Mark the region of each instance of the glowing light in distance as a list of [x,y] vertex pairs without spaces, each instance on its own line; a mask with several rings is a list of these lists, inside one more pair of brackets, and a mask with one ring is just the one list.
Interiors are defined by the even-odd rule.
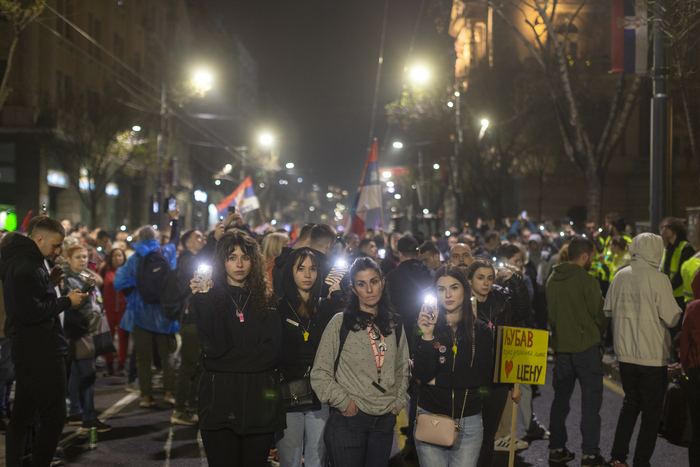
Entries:
[[211,89],[212,80],[212,76],[209,72],[203,71],[197,71],[194,76],[194,82],[197,88],[201,90],[207,91]]
[[121,231],[126,231],[126,226],[124,225],[123,224],[120,228]]
[[403,143],[397,141],[393,143],[393,147],[397,149],[399,149],[403,148]]
[[454,104],[452,101],[448,101],[450,102],[447,102],[447,106],[450,108],[451,108],[455,105]]
[[138,132],[142,130],[141,126],[136,125],[132,127],[132,130],[136,132]]
[[455,97],[459,97],[460,96],[460,92],[456,91],[454,94]]
[[423,209],[423,214],[429,214],[429,209],[425,208],[427,209]]
[[330,199],[334,197],[332,196],[334,196],[332,192],[328,192],[326,195],[327,198]]
[[313,212],[314,210],[315,212],[315,208],[314,206],[310,206],[309,209],[309,211]]
[[263,133],[260,137],[259,141],[262,145],[267,146],[271,146],[274,140],[273,136],[271,134],[267,133]]
[[298,183],[302,183],[303,182],[303,178],[301,177],[300,176],[297,180]]
[[485,119],[482,119],[480,122],[483,129],[484,129],[488,128],[489,124],[489,120]]
[[266,184],[261,182],[259,185],[259,186],[261,189],[265,188],[266,185],[264,185]]
[[401,198],[401,195],[397,193],[397,194],[394,195],[394,198],[398,200],[402,199]]
[[277,224],[277,220],[276,219],[272,219],[271,221],[271,225],[275,225]]
[[435,170],[439,170],[440,169],[440,165],[436,163],[436,164],[433,165],[433,169]]
[[387,187],[394,187],[395,185],[393,181],[389,181],[386,183]]
[[390,171],[384,171],[382,175],[383,175],[384,178],[391,178],[392,175]]
[[422,84],[428,81],[429,77],[430,77],[430,73],[427,68],[421,66],[417,66],[412,69],[410,73],[410,77],[413,82],[417,84]]
[[219,179],[215,180],[215,185],[217,186],[221,185],[221,180],[217,180]]
[[195,190],[194,193],[194,197],[195,201],[199,202],[206,203],[208,199],[208,197],[207,193],[201,190]]
[[129,242],[131,242],[133,238],[131,237],[133,236],[127,236],[126,240]]
[[286,168],[289,169],[293,169],[295,166],[295,164],[290,162],[286,164]]
[[232,165],[230,164],[226,164],[224,168],[224,169],[226,172],[230,172],[232,169]]

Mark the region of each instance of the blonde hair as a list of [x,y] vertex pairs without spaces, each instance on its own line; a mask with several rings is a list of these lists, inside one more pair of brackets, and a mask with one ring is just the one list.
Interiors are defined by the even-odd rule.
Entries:
[[87,247],[81,244],[74,244],[67,248],[66,253],[66,257],[70,259],[78,250],[85,250],[87,253],[88,251]]
[[263,241],[262,248],[263,249],[262,254],[266,259],[273,259],[277,257],[281,252],[284,245],[289,243],[289,238],[285,233],[278,232],[267,235]]

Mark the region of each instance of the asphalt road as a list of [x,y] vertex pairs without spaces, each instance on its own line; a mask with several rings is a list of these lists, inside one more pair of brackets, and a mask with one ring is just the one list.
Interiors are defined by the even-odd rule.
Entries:
[[[197,428],[170,425],[171,410],[147,410],[138,407],[139,396],[127,393],[124,389],[125,377],[98,377],[96,393],[96,407],[102,413],[100,417],[115,428],[111,431],[99,435],[97,450],[91,451],[87,450],[87,438],[77,433],[75,428],[66,426],[61,444],[64,449],[66,465],[99,467],[128,466],[198,467],[207,465],[206,459]],[[601,450],[605,458],[609,456],[622,399],[621,390],[613,387],[614,383],[608,381],[605,389],[602,416]],[[673,445],[659,436],[652,462],[653,466],[688,466],[687,448]],[[568,466],[580,465],[581,453],[580,449],[581,439],[579,428],[580,414],[580,392],[577,387],[572,398],[571,409],[567,424],[569,441],[568,448],[578,456]],[[516,456],[515,466],[532,466],[547,465],[548,441],[533,441],[527,450],[519,451]],[[534,399],[534,408],[541,422],[547,427],[549,420],[549,413],[553,392],[550,385],[541,386],[542,396]],[[495,466],[508,466],[508,453],[496,452]],[[4,440],[0,439],[0,465],[4,465]],[[403,412],[398,423],[406,423]],[[410,467],[418,463],[406,462],[406,467]],[[551,368],[546,379],[551,382]]]

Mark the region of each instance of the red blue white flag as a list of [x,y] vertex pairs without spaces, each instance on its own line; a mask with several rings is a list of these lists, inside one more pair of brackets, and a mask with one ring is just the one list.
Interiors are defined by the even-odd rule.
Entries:
[[362,238],[365,232],[365,222],[369,211],[377,210],[378,216],[381,220],[382,200],[382,194],[379,176],[379,170],[377,142],[375,138],[367,158],[365,166],[356,197],[344,232],[354,233],[358,235]]
[[611,62],[611,71],[629,74],[646,74],[648,70],[648,34],[647,5],[645,0],[611,0],[612,7]]
[[238,212],[242,214],[260,208],[259,202],[254,192],[252,180],[249,175],[233,192],[216,205],[219,216],[226,216],[229,206],[235,206]]

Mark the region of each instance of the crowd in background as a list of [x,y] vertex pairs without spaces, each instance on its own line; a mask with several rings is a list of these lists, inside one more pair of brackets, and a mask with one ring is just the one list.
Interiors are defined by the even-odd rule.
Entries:
[[[445,235],[368,230],[362,234],[343,233],[326,224],[308,224],[292,232],[271,228],[257,234],[233,210],[208,232],[180,229],[178,211],[171,211],[169,229],[144,226],[134,233],[108,231],[39,216],[30,221],[25,233],[10,232],[2,234],[0,270],[4,297],[0,317],[0,423],[7,432],[7,465],[18,465],[30,450],[36,465],[58,464],[55,448],[65,423],[103,432],[112,428],[99,419],[93,400],[97,375],[126,377],[125,390],[140,394],[140,408],[172,410],[171,423],[199,426],[210,465],[250,465],[321,466],[399,465],[416,457],[423,466],[492,466],[494,450],[527,449],[532,440],[549,439],[550,462],[565,463],[576,457],[567,447],[566,420],[576,380],[582,392],[581,466],[626,465],[632,433],[639,414],[643,414],[633,461],[635,466],[650,465],[670,377],[683,387],[693,428],[689,451],[690,465],[700,465],[700,369],[697,344],[700,334],[700,279],[695,280],[700,262],[681,219],[665,218],[658,234],[634,234],[619,214],[606,215],[604,227],[590,222],[578,229],[569,219],[539,224],[522,217],[499,228],[482,222]],[[493,383],[497,328],[504,325],[549,330],[554,393],[549,427],[542,426],[531,406],[538,387],[524,384],[516,395],[509,385]],[[619,365],[625,397],[609,462],[600,451],[603,356]],[[425,439],[420,422],[436,415],[456,419],[460,429],[451,446],[440,446]],[[407,408],[406,448],[400,453],[394,431],[397,413]],[[510,439],[511,407],[515,402],[526,437]],[[9,395],[15,382],[14,407]]]

